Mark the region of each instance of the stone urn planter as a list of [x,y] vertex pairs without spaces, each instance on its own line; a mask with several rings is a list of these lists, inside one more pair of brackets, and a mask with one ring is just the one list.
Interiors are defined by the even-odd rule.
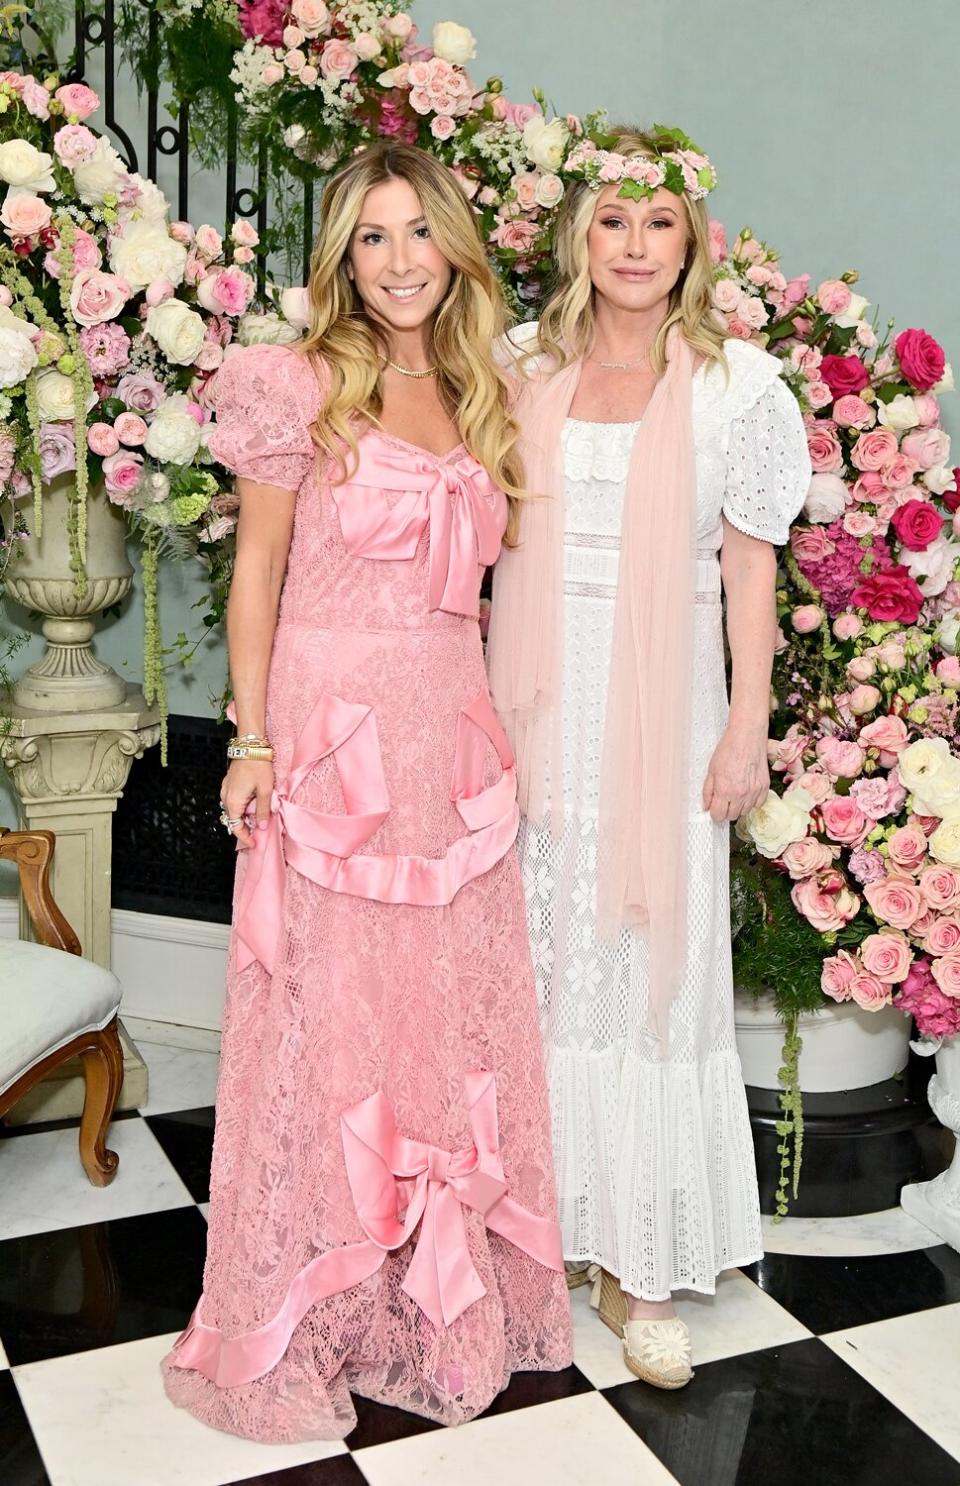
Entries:
[[103,489],[91,489],[87,509],[87,585],[82,597],[77,594],[71,568],[68,524],[73,475],[64,473],[44,487],[42,535],[26,539],[6,570],[6,592],[18,603],[43,615],[42,631],[48,648],[14,685],[13,706],[58,714],[108,710],[126,700],[126,681],[96,657],[91,643],[95,630],[93,616],[121,600],[129,592],[134,571],[125,551],[127,528],[122,512],[110,503]]
[[936,1071],[929,1083],[927,1095],[931,1108],[942,1126],[956,1138],[951,1163],[940,1175],[929,1181],[905,1186],[901,1194],[901,1205],[906,1212],[924,1224],[947,1243],[960,1251],[960,1036],[943,1043],[935,1055]]

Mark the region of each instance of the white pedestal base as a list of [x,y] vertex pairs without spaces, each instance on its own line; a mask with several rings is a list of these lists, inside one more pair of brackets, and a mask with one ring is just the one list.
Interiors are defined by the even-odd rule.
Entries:
[[944,1241],[960,1251],[960,1038],[955,1038],[940,1047],[936,1054],[936,1072],[928,1085],[928,1099],[932,1110],[945,1129],[952,1131],[957,1140],[951,1165],[932,1181],[904,1186],[900,1199],[903,1210],[929,1228]]

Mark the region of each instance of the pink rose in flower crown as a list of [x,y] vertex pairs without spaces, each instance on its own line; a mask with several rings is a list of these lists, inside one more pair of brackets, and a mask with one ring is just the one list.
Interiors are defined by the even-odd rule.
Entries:
[[117,417],[113,426],[116,435],[120,443],[127,447],[139,447],[146,441],[148,426],[144,419],[137,414],[129,411],[124,411]]
[[953,951],[933,961],[931,965],[931,972],[939,988],[943,994],[953,999],[960,999],[960,951]]
[[840,845],[855,847],[861,846],[873,824],[864,814],[851,796],[835,796],[825,801],[820,808],[826,834]]
[[926,549],[934,539],[940,535],[943,529],[943,519],[933,504],[928,500],[909,499],[893,513],[891,523],[902,546],[912,551],[921,551]]
[[891,1002],[891,991],[889,985],[881,981],[875,976],[864,972],[854,977],[850,988],[852,1001],[863,1010],[878,1011]]
[[821,969],[821,988],[826,995],[839,1003],[850,1001],[852,983],[859,971],[858,963],[850,953],[841,949],[836,955],[824,957]]
[[814,298],[824,312],[830,315],[836,315],[844,313],[849,307],[851,298],[851,292],[848,286],[840,280],[825,280],[818,286]]
[[894,343],[896,354],[905,377],[918,391],[926,393],[943,377],[945,368],[945,354],[938,342],[923,329],[908,329],[899,334]]
[[930,955],[939,957],[960,950],[960,917],[954,915],[949,917],[934,917],[923,937],[923,947]]
[[815,875],[832,866],[834,859],[834,851],[825,843],[814,837],[807,837],[800,841],[790,843],[783,852],[780,859],[786,867],[791,878],[796,881]]
[[81,83],[69,83],[56,88],[54,96],[62,106],[67,117],[82,121],[100,108],[100,98],[92,89]]
[[119,439],[113,427],[105,422],[95,422],[87,429],[87,440],[88,446],[93,453],[101,457],[105,457],[115,454],[119,448]]
[[925,901],[930,908],[937,912],[943,912],[960,906],[960,870],[937,863],[925,867],[919,876],[918,885]]
[[845,462],[843,452],[833,424],[826,419],[807,425],[807,443],[812,469],[816,473],[842,474]]
[[245,311],[255,291],[255,283],[252,277],[241,268],[229,267],[211,272],[197,284],[197,299],[203,307],[213,313],[237,316]]
[[835,421],[841,426],[862,429],[872,426],[876,419],[874,409],[858,395],[843,395],[835,402],[832,415]]
[[914,824],[909,824],[896,830],[888,842],[889,859],[900,872],[914,873],[927,859],[927,836],[921,828]]
[[891,984],[904,980],[909,971],[913,956],[908,941],[902,933],[886,931],[867,936],[860,945],[860,954],[864,968],[867,972],[886,984]]
[[923,593],[903,565],[896,565],[883,572],[874,574],[850,594],[852,603],[866,609],[872,619],[879,621],[897,621],[909,624],[916,624],[923,605]]
[[53,148],[59,160],[70,170],[90,159],[96,151],[97,137],[85,125],[65,125],[54,135]]
[[8,192],[0,209],[0,220],[8,236],[15,240],[35,237],[49,226],[52,216],[52,211],[48,203],[40,197],[28,192],[24,192],[18,195]]
[[851,450],[851,461],[857,469],[864,471],[879,471],[898,455],[898,447],[896,435],[889,429],[881,428],[862,433]]
[[82,326],[93,326],[116,318],[122,311],[133,292],[128,282],[119,276],[100,270],[94,269],[81,272],[74,278],[70,293],[70,304],[74,319]]
[[861,900],[849,890],[840,872],[830,871],[795,883],[791,891],[791,898],[795,906],[818,933],[836,932],[857,915]]
[[828,355],[824,357],[820,367],[820,379],[828,385],[834,398],[841,398],[848,395],[858,394],[869,385],[870,377],[866,367],[860,357],[849,355]]
[[129,506],[131,498],[140,482],[142,471],[143,455],[126,451],[120,451],[104,459],[103,470],[105,487],[111,501],[119,506]]
[[864,896],[878,918],[886,924],[896,929],[907,930],[927,909],[917,883],[905,876],[888,876],[881,880],[865,884]]
[[816,745],[817,758],[830,776],[834,779],[844,778],[852,779],[861,773],[865,759],[864,751],[857,742],[843,740],[834,736],[819,739]]

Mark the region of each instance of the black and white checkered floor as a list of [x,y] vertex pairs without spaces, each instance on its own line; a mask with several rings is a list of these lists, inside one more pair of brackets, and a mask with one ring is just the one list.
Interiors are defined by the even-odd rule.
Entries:
[[75,1128],[42,1127],[0,1138],[0,1486],[364,1486],[668,1486],[833,1485],[960,1486],[960,1256],[899,1211],[846,1220],[793,1220],[767,1230],[768,1255],[762,1264],[723,1276],[715,1299],[691,1298],[680,1303],[693,1335],[696,1378],[683,1392],[662,1394],[634,1380],[622,1365],[616,1340],[589,1310],[585,1288],[574,1293],[576,1365],[561,1375],[520,1375],[487,1415],[457,1430],[441,1430],[409,1415],[358,1400],[359,1425],[347,1442],[262,1446],[207,1429],[166,1402],[157,1365],[192,1309],[201,1286],[216,1055],[142,1043],[151,1072],[151,1101],[144,1114],[116,1122],[110,1143],[122,1158],[118,1178],[105,1192],[88,1186],[77,1163]]

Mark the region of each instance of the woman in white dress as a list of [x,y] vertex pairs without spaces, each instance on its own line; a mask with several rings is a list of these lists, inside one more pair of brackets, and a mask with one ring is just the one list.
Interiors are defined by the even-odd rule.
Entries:
[[[729,823],[766,797],[769,685],[775,641],[775,555],[804,499],[811,475],[802,420],[775,358],[753,344],[727,339],[714,311],[705,196],[715,181],[712,167],[684,135],[658,128],[648,133],[622,129],[600,149],[586,140],[571,158],[556,239],[557,282],[539,325],[511,333],[523,382],[520,405],[528,488],[544,497],[525,506],[518,547],[502,557],[495,574],[489,653],[492,694],[517,754],[525,819],[519,843],[545,1036],[564,1252],[568,1262],[603,1266],[594,1295],[603,1318],[623,1335],[626,1361],[635,1374],[661,1387],[681,1387],[692,1375],[689,1336],[671,1301],[678,1288],[713,1294],[718,1272],[762,1257],[755,1160],[734,1030],[728,892]],[[720,590],[724,592],[733,684],[727,704]]]

